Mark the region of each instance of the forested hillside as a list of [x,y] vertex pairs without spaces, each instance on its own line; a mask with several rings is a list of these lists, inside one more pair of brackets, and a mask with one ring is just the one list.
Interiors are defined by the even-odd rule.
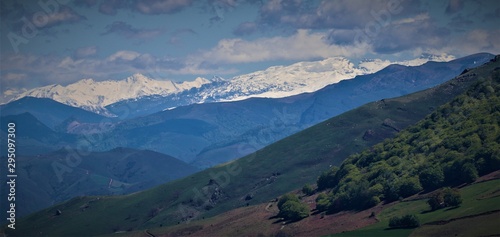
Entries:
[[328,195],[321,195],[317,200],[318,210],[334,212],[351,209],[364,209],[374,206],[381,201],[390,202],[413,195],[421,191],[429,191],[446,186],[454,186],[475,181],[478,176],[500,169],[500,68],[496,68],[493,74],[479,79],[468,91],[442,106],[417,124],[399,133],[395,138],[386,140],[360,153],[352,155],[339,167],[333,167],[318,178],[317,184],[319,190],[333,189]]

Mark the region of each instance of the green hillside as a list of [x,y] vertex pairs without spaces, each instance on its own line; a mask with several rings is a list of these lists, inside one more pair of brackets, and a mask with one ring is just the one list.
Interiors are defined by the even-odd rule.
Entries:
[[[328,196],[319,202],[325,211],[334,212],[352,209],[364,209],[376,205],[381,201],[390,202],[419,193],[431,192],[444,187],[460,187],[475,182],[478,177],[500,170],[500,67],[496,67],[490,76],[482,78],[472,85],[469,90],[439,108],[421,121],[398,134],[395,138],[388,140],[358,154],[352,155],[346,159],[340,168],[334,168],[324,173],[318,181],[318,185],[331,190]],[[423,199],[400,203],[380,213],[378,224],[337,236],[414,236],[495,236],[499,234],[498,219],[500,212],[499,179],[489,182],[472,185],[457,191],[463,200],[451,205],[446,204],[446,194],[442,200],[438,195],[449,191],[437,191],[430,193]],[[422,226],[416,229],[391,230],[387,229],[390,218],[411,214],[419,219]],[[462,228],[464,224],[481,228]]]
[[[371,103],[333,118],[273,144],[255,153],[229,163],[205,170],[187,177],[146,191],[124,196],[110,197],[86,197],[76,198],[27,217],[18,222],[19,230],[6,232],[16,236],[33,236],[40,235],[61,236],[96,235],[124,231],[128,231],[175,224],[216,215],[238,207],[265,202],[289,191],[302,187],[304,183],[312,183],[329,165],[338,165],[349,155],[362,150],[395,135],[399,131],[420,120],[438,107],[450,101],[478,81],[483,80],[500,66],[499,62],[493,62],[467,72],[450,81],[432,89],[393,99],[387,99]],[[61,215],[55,215],[57,210],[61,211]]]
[[[399,236],[497,236],[500,232],[498,225],[498,219],[500,216],[500,198],[499,191],[500,179],[496,179],[485,182],[480,182],[464,187],[459,190],[462,200],[462,204],[457,208],[445,208],[431,212],[426,199],[418,199],[401,202],[386,209],[377,215],[378,223],[358,230],[337,234],[331,236],[340,237],[373,236],[401,237]],[[390,218],[401,215],[414,214],[420,221],[421,227],[414,229],[389,229],[388,226]]]
[[320,189],[333,189],[328,198],[323,198],[321,209],[333,212],[352,209],[365,209],[376,205],[381,201],[389,202],[408,197],[422,191],[430,191],[447,186],[454,186],[474,182],[478,177],[500,169],[500,72],[498,68],[490,76],[481,78],[464,93],[439,108],[417,124],[401,132],[394,138],[378,144],[360,153],[349,156],[344,162],[340,168],[334,167],[320,176],[317,183]]

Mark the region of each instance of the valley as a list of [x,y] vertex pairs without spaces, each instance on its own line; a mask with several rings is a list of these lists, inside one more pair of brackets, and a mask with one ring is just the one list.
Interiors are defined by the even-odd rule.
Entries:
[[14,1],[0,1],[0,214],[0,237],[183,237],[353,237],[357,236],[420,237],[500,237],[500,20],[500,0],[375,0],[66,0]]
[[[435,86],[450,79],[464,70],[478,65],[491,59],[492,54],[477,54],[447,62],[429,62],[420,66],[410,67],[398,65],[392,65],[372,74],[368,74],[327,86],[317,91],[283,98],[254,98],[233,102],[208,103],[188,105],[135,118],[116,121],[116,118],[89,117],[81,108],[69,110],[63,105],[47,105],[48,107],[67,112],[62,115],[48,111],[44,114],[37,110],[38,106],[16,106],[20,102],[14,101],[12,106],[2,104],[2,116],[24,112],[30,113],[51,128],[61,132],[79,135],[86,142],[92,143],[91,151],[105,151],[120,147],[150,150],[169,155],[200,168],[208,168],[238,158],[256,151],[272,143],[334,116],[369,102],[403,95]],[[24,98],[25,104],[48,104],[35,98]],[[32,145],[45,149],[53,145],[41,142]],[[88,141],[87,137],[97,137],[97,140]],[[148,107],[146,105],[138,105],[134,108]],[[20,149],[22,153],[30,149]],[[77,145],[69,143],[73,148]],[[79,114],[71,110],[78,110]]]
[[[226,163],[148,190],[124,196],[108,197],[82,197],[73,199],[27,217],[21,223],[30,223],[32,230],[44,230],[56,235],[74,235],[84,232],[94,235],[110,234],[114,232],[140,230],[151,230],[156,227],[188,223],[213,217],[236,208],[266,203],[307,183],[312,183],[330,166],[350,167],[343,160],[350,155],[348,162],[358,161],[364,156],[370,157],[369,149],[362,152],[366,147],[372,147],[373,154],[386,156],[379,148],[388,145],[374,145],[386,139],[394,136],[401,130],[403,134],[414,131],[419,132],[423,129],[403,130],[437,109],[440,113],[444,110],[442,105],[452,101],[481,101],[482,109],[494,109],[484,122],[492,123],[496,107],[483,106],[488,102],[495,104],[494,100],[489,101],[497,90],[495,71],[499,62],[495,59],[483,66],[465,72],[461,75],[437,87],[401,97],[373,102],[330,119],[275,143],[240,159]],[[491,147],[498,145],[498,133],[494,132],[484,138],[492,139]],[[477,87],[481,83],[491,83],[493,90],[482,91],[484,87]],[[451,115],[460,115],[460,102],[450,111]],[[61,210],[66,218],[51,217],[56,210]],[[361,169],[372,163],[368,162],[354,163]],[[481,172],[498,169],[495,165],[488,165]],[[495,158],[488,158],[484,162],[495,162]],[[27,229],[22,235],[34,235]],[[427,126],[424,121],[414,126]],[[475,97],[471,100],[463,99],[470,95]],[[354,172],[350,179],[358,179]],[[333,193],[332,200],[339,198]],[[90,206],[82,211],[81,206]],[[420,145],[410,149],[421,149]],[[423,145],[428,141],[422,138]],[[402,167],[412,169],[411,165]],[[480,115],[482,110],[475,113]],[[386,144],[392,140],[385,140]],[[485,93],[481,98],[480,93]]]

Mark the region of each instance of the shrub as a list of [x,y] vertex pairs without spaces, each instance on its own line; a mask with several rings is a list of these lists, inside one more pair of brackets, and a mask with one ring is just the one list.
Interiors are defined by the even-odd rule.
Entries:
[[445,188],[443,192],[444,194],[444,202],[446,206],[455,207],[459,206],[462,202],[461,196],[457,189]]
[[314,194],[314,190],[311,185],[307,184],[303,186],[302,191],[304,194],[309,196],[313,194]]
[[288,200],[282,205],[280,209],[279,216],[280,216],[288,220],[293,220],[293,221],[302,219],[308,216],[309,214],[309,210],[307,205],[296,201]]
[[392,217],[389,222],[389,227],[392,228],[415,228],[420,226],[420,222],[416,215],[410,214],[400,217]]
[[283,195],[279,200],[277,204],[278,208],[281,210],[284,203],[288,201],[292,201],[299,202],[299,200],[297,196],[293,194],[288,193],[288,194]]
[[380,198],[377,196],[373,196],[366,202],[366,206],[369,207],[371,207],[376,206],[379,202],[380,204]]
[[384,192],[384,188],[382,184],[378,183],[369,188],[370,195],[371,194],[375,196],[378,196],[383,194]]
[[320,193],[316,199],[316,209],[321,212],[326,211],[327,211],[331,204],[329,197],[324,193]]
[[431,210],[436,210],[444,207],[444,197],[442,193],[443,192],[439,192],[429,199],[427,202],[431,208]]
[[435,210],[446,207],[455,207],[459,206],[462,202],[461,196],[457,189],[446,188],[438,192],[432,197],[427,202],[431,208],[431,210]]

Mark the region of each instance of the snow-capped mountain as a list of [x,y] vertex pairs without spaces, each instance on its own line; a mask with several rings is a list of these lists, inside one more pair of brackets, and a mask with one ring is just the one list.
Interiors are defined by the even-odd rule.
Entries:
[[358,75],[374,73],[391,64],[399,64],[407,66],[417,66],[430,61],[449,61],[455,58],[449,55],[425,55],[409,61],[395,62],[379,59],[363,60],[356,65],[344,57],[333,57],[318,61],[306,62],[300,62],[286,66],[275,66],[259,71],[234,77],[228,80],[218,77],[208,79],[199,77],[194,80],[178,83],[166,80],[156,80],[137,74],[120,81],[109,80],[97,82],[91,79],[84,79],[66,86],[53,85],[32,89],[16,96],[13,101],[27,96],[43,98],[49,98],[67,105],[78,107],[101,114],[114,116],[104,107],[122,102],[142,100],[146,103],[154,101],[156,108],[163,106],[162,110],[179,106],[196,103],[243,100],[252,97],[280,98],[307,92],[314,92],[328,85],[336,83],[342,80],[351,79]]
[[301,62],[286,66],[274,66],[264,70],[234,77],[227,83],[211,90],[201,91],[200,94],[202,103],[208,98],[220,98],[215,101],[234,101],[246,99],[252,97],[279,98],[295,95],[307,92],[314,92],[328,85],[340,82],[342,80],[351,79],[358,75],[375,73],[391,64],[398,64],[406,66],[418,66],[430,61],[449,61],[454,59],[454,56],[444,55],[426,55],[412,60],[399,62],[392,62],[388,60],[374,59],[376,60],[363,60],[357,65],[345,58],[339,57],[328,58],[320,61],[306,62]]
[[123,80],[119,81],[112,80],[96,82],[92,79],[83,79],[75,83],[65,86],[57,85],[53,85],[32,89],[17,96],[12,100],[16,100],[28,96],[42,98],[49,98],[67,105],[78,107],[101,114],[108,114],[104,107],[111,104],[124,100],[153,95],[157,95],[164,96],[180,92],[194,88],[200,88],[203,84],[212,83],[209,80],[199,77],[192,81],[187,81],[180,83],[169,81],[154,80],[146,77],[140,74],[135,74]]

